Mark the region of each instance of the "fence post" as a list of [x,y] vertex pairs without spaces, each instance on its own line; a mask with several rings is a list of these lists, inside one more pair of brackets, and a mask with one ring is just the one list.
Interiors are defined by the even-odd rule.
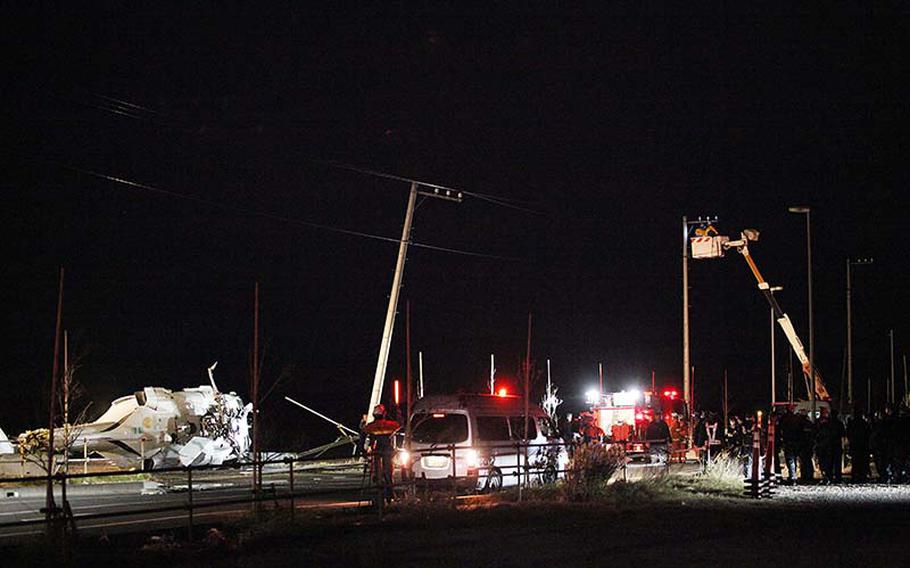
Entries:
[[289,458],[289,480],[291,519],[294,520],[295,515],[294,474],[294,467],[295,463],[293,458]]
[[516,467],[515,474],[519,492],[518,495],[518,502],[521,502],[523,497],[522,471],[521,466],[521,455],[522,455],[520,442],[516,442]]
[[628,459],[627,454],[627,447],[628,441],[624,442],[621,442],[622,454],[622,461],[623,479],[624,483],[628,481],[627,472]]
[[524,445],[524,452],[525,479],[525,483],[530,489],[530,475],[529,454],[529,450],[530,442],[527,440],[525,440]]
[[457,479],[456,458],[455,445],[450,445],[452,468],[452,502],[454,507],[457,496]]
[[385,479],[384,474],[385,468],[384,457],[378,453],[374,455],[373,464],[373,468],[377,483],[378,499],[378,511],[379,521],[383,520],[385,501]]
[[193,492],[192,468],[191,466],[187,468],[188,502],[188,539],[191,543],[193,540]]

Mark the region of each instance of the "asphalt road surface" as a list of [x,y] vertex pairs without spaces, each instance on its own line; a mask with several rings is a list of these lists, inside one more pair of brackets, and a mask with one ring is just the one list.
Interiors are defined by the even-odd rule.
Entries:
[[[69,486],[68,500],[79,531],[113,533],[187,526],[190,495],[186,474],[172,473],[151,474],[149,480],[88,485],[74,484]],[[359,506],[367,503],[370,495],[365,489],[362,465],[348,461],[312,465],[294,470],[294,501],[297,508]],[[194,472],[192,497],[194,521],[202,523],[207,518],[247,514],[254,505],[248,502],[252,496],[251,469],[231,469]],[[0,543],[43,532],[45,488],[37,485],[23,487],[0,484],[2,495],[0,502]],[[264,468],[262,483],[262,507],[289,507],[291,490],[289,470],[284,464]],[[56,496],[58,504],[61,500],[58,486]]]

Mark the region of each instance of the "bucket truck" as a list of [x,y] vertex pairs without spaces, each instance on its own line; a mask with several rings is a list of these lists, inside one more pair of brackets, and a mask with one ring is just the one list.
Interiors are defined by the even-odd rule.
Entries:
[[759,232],[753,229],[743,229],[738,240],[732,240],[726,236],[719,235],[712,225],[706,228],[697,230],[696,235],[690,239],[692,259],[706,259],[723,257],[726,250],[734,249],[743,256],[757,282],[758,288],[770,305],[776,319],[801,364],[804,374],[810,383],[814,383],[816,395],[819,400],[830,400],[830,396],[825,386],[818,369],[810,369],[810,361],[788,315],[784,313],[770,289],[770,285],[765,281],[749,251],[748,242],[758,240]]

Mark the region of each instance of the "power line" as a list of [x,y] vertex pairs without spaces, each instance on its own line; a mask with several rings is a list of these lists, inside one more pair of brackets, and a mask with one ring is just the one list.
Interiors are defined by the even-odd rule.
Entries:
[[181,193],[122,178],[72,166],[66,164],[56,163],[60,167],[72,171],[116,183],[162,195],[187,200],[220,208],[240,214],[247,214],[270,219],[349,235],[396,243],[400,241],[393,238],[306,221],[266,212],[251,210],[229,205],[216,201],[193,195]]
[[511,200],[482,193],[465,190],[406,177],[377,170],[357,166],[343,162],[312,157],[308,157],[310,161],[331,167],[363,174],[375,177],[408,183],[415,183],[421,186],[439,190],[456,192],[495,204],[504,207],[518,210],[535,215],[543,215],[542,212],[514,204]]
[[122,107],[130,108],[156,115],[162,115],[159,111],[127,101],[104,95],[97,93],[89,93],[96,97],[118,105]]
[[[544,215],[539,211],[519,204],[525,202],[478,192],[464,190],[372,169],[353,165],[349,163],[309,156],[309,161],[330,167],[354,172],[376,177],[408,183],[414,183],[427,188],[458,192],[495,205],[520,211],[534,215]],[[114,105],[104,104],[82,103],[97,109],[132,118],[137,120],[152,121],[158,121],[166,116],[158,111],[124,100],[95,93],[89,93],[90,95]],[[184,132],[195,132],[169,123],[168,126]],[[142,116],[141,112],[152,114],[157,116]]]
[[[127,179],[69,165],[63,163],[50,161],[50,163],[63,169],[133,188],[169,197],[186,200],[211,206],[243,215],[249,215],[263,218],[303,227],[374,240],[399,244],[400,240],[396,238],[322,224],[268,212],[243,208],[225,204],[221,202],[194,195],[182,193]],[[473,257],[509,261],[517,261],[521,259],[441,246],[411,241],[411,245],[419,248]]]

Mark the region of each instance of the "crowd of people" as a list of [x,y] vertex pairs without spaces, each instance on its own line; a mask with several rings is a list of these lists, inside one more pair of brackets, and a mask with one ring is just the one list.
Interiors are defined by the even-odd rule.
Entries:
[[[785,483],[814,483],[819,476],[823,484],[843,483],[844,464],[849,464],[850,478],[853,483],[864,483],[874,479],[886,483],[910,483],[910,410],[906,406],[888,407],[870,416],[857,409],[845,419],[826,406],[821,407],[816,422],[811,421],[807,412],[790,404],[782,413],[771,415],[774,422],[774,470],[782,475]],[[749,477],[752,468],[752,441],[756,418],[752,416],[730,416],[725,428],[719,428],[717,414],[701,412],[696,415],[696,422],[693,433],[693,443],[705,458],[722,451],[742,460],[744,477]],[[760,429],[762,457],[765,453],[768,428],[767,419]]]

